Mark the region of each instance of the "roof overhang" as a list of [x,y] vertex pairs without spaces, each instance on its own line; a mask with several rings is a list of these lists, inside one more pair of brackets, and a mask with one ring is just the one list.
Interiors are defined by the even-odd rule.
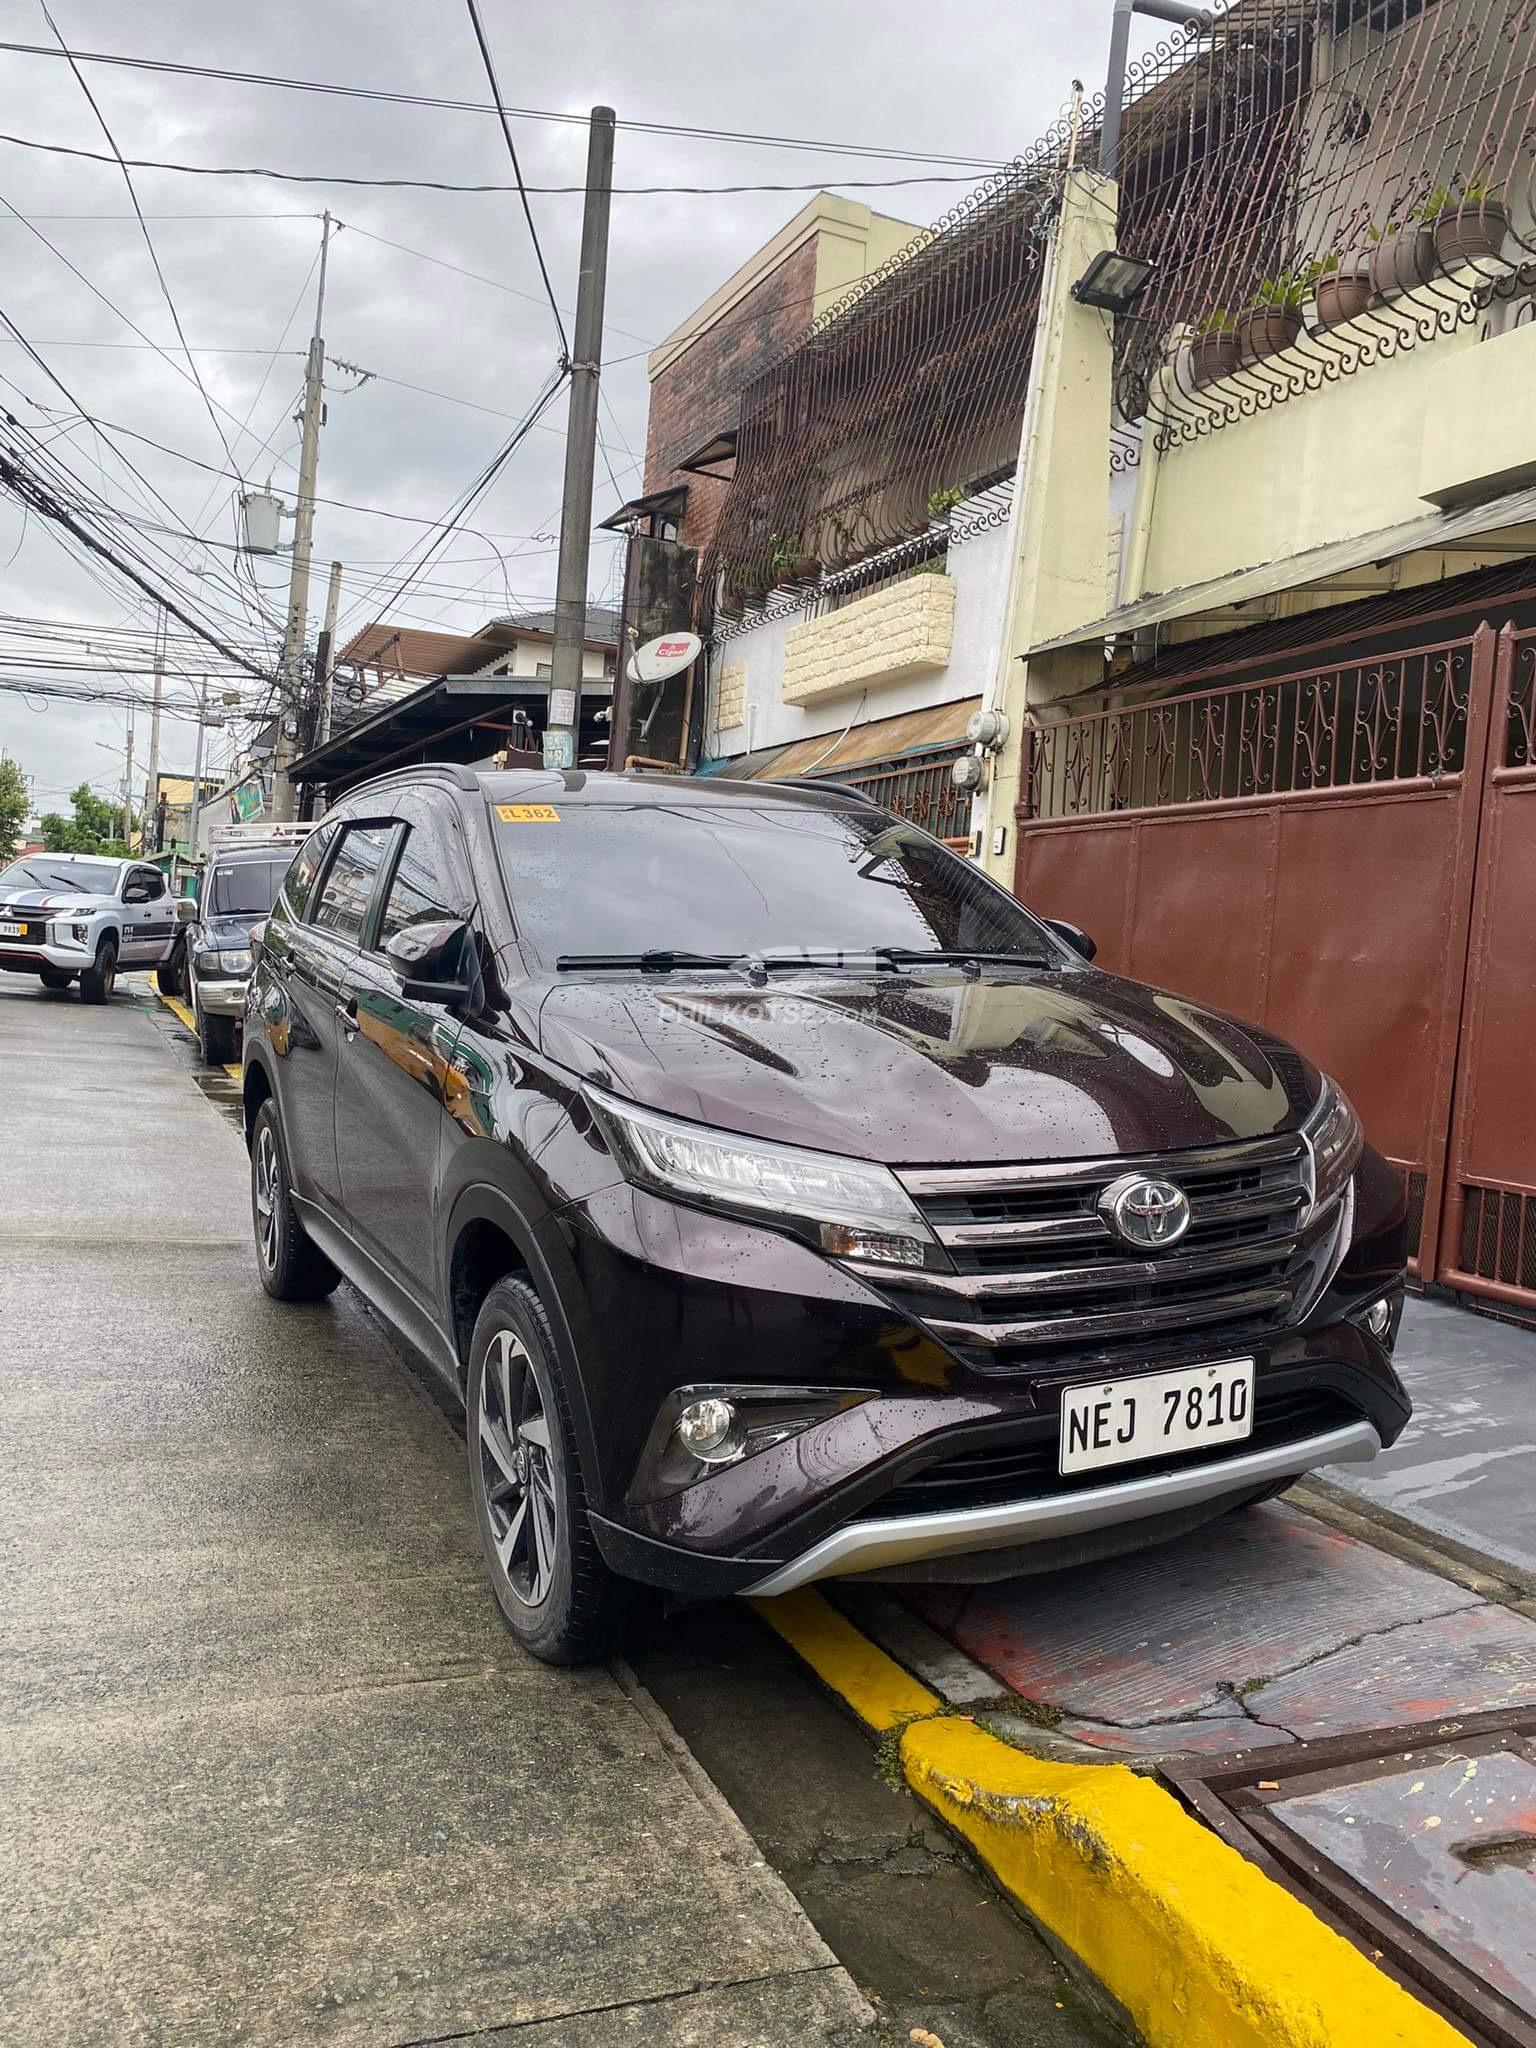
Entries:
[[685,511],[688,497],[688,486],[678,485],[637,497],[625,503],[598,524],[598,530],[625,531],[638,520],[656,516],[680,519]]
[[[392,700],[374,713],[342,730],[292,764],[292,780],[316,784],[349,783],[420,757],[427,748],[436,759],[469,761],[494,750],[476,736],[504,730],[513,712],[545,705],[551,686],[549,678],[499,677],[440,677],[407,696]],[[612,681],[590,677],[582,679],[582,704],[611,701]]]
[[672,465],[676,471],[727,481],[734,472],[740,430],[732,428],[715,434],[699,448]]
[[1245,609],[1268,597],[1291,592],[1362,596],[1389,587],[1381,581],[1341,584],[1339,578],[1423,552],[1479,551],[1466,545],[1510,529],[1508,552],[1536,553],[1536,487],[1482,502],[1439,511],[1361,536],[1344,539],[1170,591],[1152,594],[1122,605],[1089,624],[1030,647],[1022,659],[1088,646],[1164,623],[1192,619],[1241,626],[1253,615]]

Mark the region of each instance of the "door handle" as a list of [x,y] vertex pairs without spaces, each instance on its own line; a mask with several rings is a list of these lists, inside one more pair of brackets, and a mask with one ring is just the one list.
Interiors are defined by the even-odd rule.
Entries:
[[357,1012],[357,1001],[355,997],[335,1003],[334,1012],[341,1025],[343,1031],[349,1041],[355,1037],[360,1027]]

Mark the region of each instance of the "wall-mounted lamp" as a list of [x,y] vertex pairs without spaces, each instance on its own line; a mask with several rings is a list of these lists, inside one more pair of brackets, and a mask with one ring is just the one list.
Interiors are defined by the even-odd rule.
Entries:
[[1096,253],[1082,277],[1071,288],[1073,297],[1082,304],[1103,309],[1113,314],[1128,314],[1146,289],[1153,275],[1154,265],[1149,261],[1110,250]]

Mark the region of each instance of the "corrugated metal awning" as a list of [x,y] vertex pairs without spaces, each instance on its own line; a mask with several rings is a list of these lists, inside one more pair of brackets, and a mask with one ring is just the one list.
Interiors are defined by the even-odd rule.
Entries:
[[979,695],[855,726],[834,741],[825,734],[789,744],[766,765],[753,771],[755,777],[814,774],[830,776],[861,764],[892,759],[964,741],[969,718],[981,707]]
[[[1420,518],[1243,569],[1218,578],[1139,598],[1080,628],[1031,647],[1024,658],[1087,645],[1195,614],[1212,615],[1268,596],[1325,584],[1340,574],[1510,528],[1533,528],[1522,541],[1536,553],[1536,488],[1531,488],[1473,505],[1435,511]],[[1241,624],[1240,613],[1231,622]]]

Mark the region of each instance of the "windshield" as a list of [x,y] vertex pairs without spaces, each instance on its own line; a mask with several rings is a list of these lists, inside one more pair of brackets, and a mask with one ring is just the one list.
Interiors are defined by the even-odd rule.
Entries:
[[925,833],[876,811],[816,809],[783,803],[491,806],[491,814],[519,935],[547,967],[563,957],[670,951],[720,955],[869,954],[879,947],[917,953],[974,951],[1066,964],[1065,950],[1018,902]]
[[272,908],[290,863],[289,857],[268,861],[251,861],[215,867],[212,871],[208,902],[204,914],[215,917],[230,916],[264,917]]
[[111,895],[115,892],[119,871],[118,863],[83,860],[63,860],[45,853],[28,856],[0,871],[0,891],[44,891],[51,894]]

